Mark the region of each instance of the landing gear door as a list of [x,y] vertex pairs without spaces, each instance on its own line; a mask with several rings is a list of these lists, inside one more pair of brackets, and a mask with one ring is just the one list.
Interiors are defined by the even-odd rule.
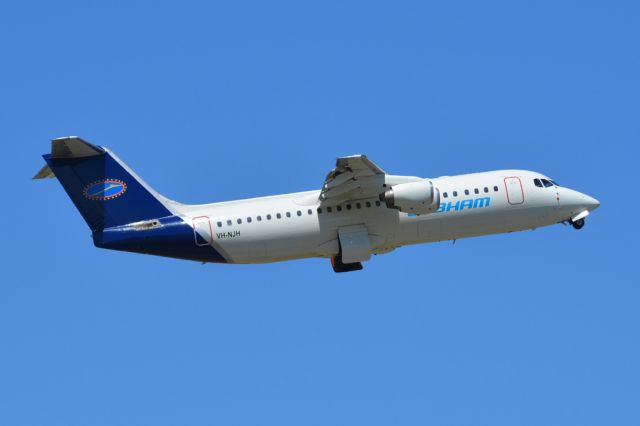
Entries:
[[202,216],[198,217],[193,217],[193,224],[195,243],[198,246],[206,246],[211,244],[213,240],[212,227],[209,218],[206,216]]
[[354,225],[352,226],[342,227],[338,229],[338,233],[342,260],[343,263],[354,263],[368,260],[371,256],[371,244],[367,228],[363,225]]

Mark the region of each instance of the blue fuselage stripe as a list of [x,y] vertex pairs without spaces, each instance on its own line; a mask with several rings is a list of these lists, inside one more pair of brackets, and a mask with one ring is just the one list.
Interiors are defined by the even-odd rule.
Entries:
[[206,262],[225,263],[224,257],[211,245],[199,246],[196,243],[193,227],[177,216],[170,216],[157,219],[158,224],[148,228],[141,228],[134,225],[126,225],[108,228],[93,233],[94,244],[98,247],[102,248],[148,254]]

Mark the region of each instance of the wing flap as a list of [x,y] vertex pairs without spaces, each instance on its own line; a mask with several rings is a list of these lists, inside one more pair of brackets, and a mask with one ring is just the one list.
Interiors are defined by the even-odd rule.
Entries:
[[330,171],[326,177],[319,199],[324,202],[339,203],[351,199],[365,198],[377,196],[383,189],[385,171],[378,166],[364,155],[352,155],[354,156],[341,157],[336,160],[336,167]]

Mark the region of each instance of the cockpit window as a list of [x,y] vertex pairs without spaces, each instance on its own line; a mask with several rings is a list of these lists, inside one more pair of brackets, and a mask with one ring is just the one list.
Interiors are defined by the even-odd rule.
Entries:
[[534,183],[536,187],[543,187],[542,183],[541,183],[540,179],[536,179],[538,178],[534,179]]
[[556,186],[560,186],[556,181],[550,180],[549,180],[552,184]]
[[553,182],[552,184],[549,180],[545,179],[541,179],[541,181],[544,186],[545,187],[549,187],[553,186]]

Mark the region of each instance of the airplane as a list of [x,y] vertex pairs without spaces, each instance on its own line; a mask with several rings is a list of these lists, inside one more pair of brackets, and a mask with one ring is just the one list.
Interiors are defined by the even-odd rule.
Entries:
[[434,178],[393,175],[386,172],[364,155],[340,157],[318,190],[198,205],[183,204],[166,198],[153,189],[107,148],[91,144],[76,136],[53,139],[51,153],[43,155],[46,164],[33,178],[39,179],[56,177],[91,229],[94,245],[101,248],[213,263],[254,264],[315,257],[330,259],[333,270],[340,273],[360,270],[364,261],[402,246],[525,230],[560,223],[570,224],[576,229],[582,228],[588,215],[600,205],[599,201],[587,195],[562,186],[540,173],[523,170],[502,170]]

